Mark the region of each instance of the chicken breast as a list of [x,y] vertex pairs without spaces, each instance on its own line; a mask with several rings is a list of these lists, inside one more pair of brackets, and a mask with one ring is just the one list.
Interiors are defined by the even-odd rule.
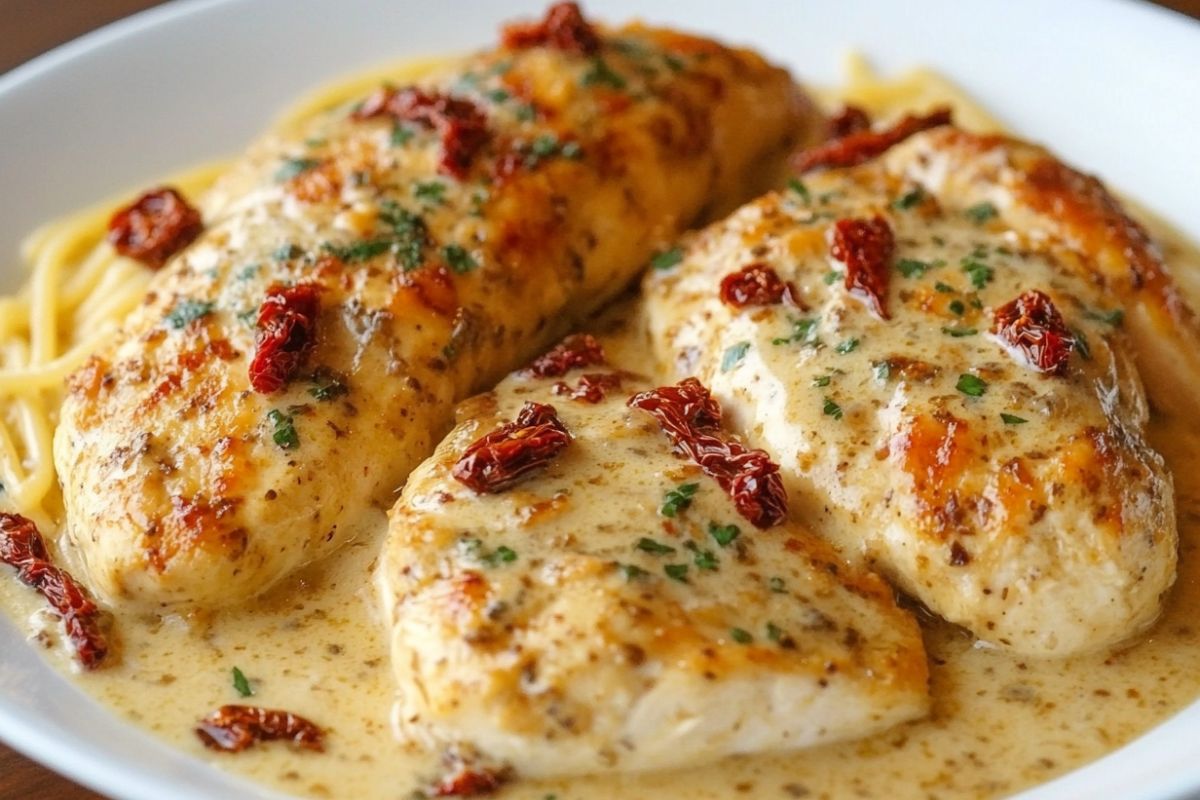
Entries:
[[[457,747],[530,777],[676,768],[735,753],[781,751],[868,734],[926,713],[927,674],[919,628],[879,578],[841,565],[827,545],[793,522],[747,521],[745,496],[736,504],[711,472],[677,453],[653,413],[628,405],[631,395],[653,388],[648,380],[607,366],[576,367],[560,378],[517,374],[460,407],[459,424],[410,478],[394,510],[378,577],[389,624],[401,729],[407,737],[430,747]],[[532,407],[554,418],[570,441],[512,485],[484,486],[480,464],[495,455],[472,444],[511,420],[527,417]]]
[[1175,575],[1177,541],[1171,475],[1143,437],[1148,407],[1134,362],[1148,363],[1161,342],[1147,329],[1187,315],[1139,232],[1099,184],[1070,170],[1038,148],[1000,137],[976,137],[945,126],[915,136],[875,161],[805,176],[783,192],[769,194],[688,240],[677,266],[646,278],[647,311],[658,356],[676,373],[707,381],[737,427],[779,461],[800,518],[824,534],[844,553],[867,562],[931,609],[987,641],[1024,654],[1061,656],[1112,645],[1151,624]]
[[497,380],[623,288],[663,244],[704,215],[758,192],[761,171],[777,166],[812,112],[786,73],[754,54],[678,33],[641,26],[597,30],[568,3],[554,8],[545,22],[507,29],[503,47],[475,55],[414,87],[385,87],[350,107],[336,108],[298,130],[267,137],[218,185],[204,205],[205,231],[157,275],[145,303],[129,318],[118,341],[95,356],[72,380],[54,448],[66,504],[66,534],[93,589],[109,603],[224,605],[254,596],[300,566],[335,550],[355,535],[357,522],[372,505],[390,505],[409,471],[428,455],[452,422],[454,403]]

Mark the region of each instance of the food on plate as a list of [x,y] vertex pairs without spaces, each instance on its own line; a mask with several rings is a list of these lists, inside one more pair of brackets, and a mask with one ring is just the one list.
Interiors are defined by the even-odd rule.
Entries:
[[677,266],[651,272],[646,282],[647,312],[659,358],[679,375],[694,375],[707,384],[740,430],[779,461],[799,514],[849,556],[860,557],[935,612],[988,642],[1020,653],[1061,656],[1112,646],[1145,629],[1159,614],[1176,572],[1177,532],[1171,474],[1145,438],[1148,410],[1137,368],[1193,339],[1164,337],[1159,329],[1191,320],[1144,235],[1097,182],[1070,170],[1044,151],[1005,137],[972,135],[943,124],[922,133],[921,119],[907,118],[891,129],[855,132],[797,156],[807,173],[689,238]]
[[469,752],[492,773],[538,777],[677,768],[705,764],[726,754],[782,751],[866,735],[924,714],[928,706],[925,654],[916,620],[896,605],[890,589],[874,575],[844,566],[828,546],[803,526],[786,519],[782,484],[765,454],[747,448],[721,425],[719,408],[695,380],[664,388],[605,360],[594,342],[578,336],[460,408],[459,423],[430,458],[413,472],[394,511],[378,573],[399,699],[398,722],[405,736],[428,747]]
[[71,377],[54,448],[65,504],[65,533],[93,590],[108,604],[226,606],[261,593],[302,565],[327,555],[358,535],[365,509],[390,503],[398,486],[451,425],[453,404],[497,379],[620,291],[663,243],[697,220],[752,196],[815,115],[786,73],[753,54],[666,29],[592,27],[570,4],[557,6],[541,25],[509,28],[502,43],[412,86],[383,85],[351,107],[338,107],[288,134],[267,136],[201,202],[204,231],[186,200],[165,189],[150,191],[113,217],[111,241],[124,253],[161,269],[115,341],[101,348]]

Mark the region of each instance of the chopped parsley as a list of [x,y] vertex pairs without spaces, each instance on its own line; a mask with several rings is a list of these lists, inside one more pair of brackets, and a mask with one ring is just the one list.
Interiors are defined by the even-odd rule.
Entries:
[[742,341],[733,345],[726,350],[721,361],[721,372],[728,372],[740,363],[750,348],[750,342],[746,341]]
[[241,269],[237,275],[237,279],[243,281],[248,280],[256,275],[260,271],[261,265],[256,263],[245,266]]
[[827,374],[825,375],[818,376],[812,380],[811,385],[814,387],[826,387],[830,385],[832,379],[832,375]]
[[685,483],[666,493],[664,501],[660,509],[661,516],[674,518],[681,512],[690,506],[692,499],[699,487],[699,483]]
[[349,389],[339,378],[326,372],[320,372],[313,376],[314,385],[309,389],[309,393],[312,397],[321,402],[329,401],[348,393]]
[[808,203],[811,201],[811,195],[809,190],[805,184],[798,178],[793,177],[788,180],[787,185],[789,189],[800,197],[803,202]]
[[536,107],[532,104],[528,103],[524,103],[517,106],[514,110],[514,115],[519,122],[529,122],[535,120],[537,115]]
[[641,537],[634,546],[641,551],[657,555],[671,554],[676,552],[676,548],[658,542],[648,537]]
[[618,568],[627,580],[632,581],[648,577],[650,573],[644,569],[636,565],[632,564],[618,563]]
[[987,391],[987,383],[982,379],[977,376],[968,373],[964,373],[960,375],[956,385],[956,389],[965,395],[973,397],[980,397]]
[[890,378],[891,370],[890,362],[886,361],[872,363],[872,371],[875,379],[882,382],[886,381]]
[[664,565],[664,571],[667,576],[679,582],[687,583],[687,575],[689,567],[685,564],[680,563],[678,564],[670,564]]
[[416,182],[413,187],[413,196],[417,199],[425,203],[432,205],[439,205],[445,202],[444,196],[446,185],[439,181],[430,181],[426,182]]
[[1082,330],[1076,329],[1072,329],[1072,333],[1074,338],[1074,348],[1084,360],[1091,360],[1091,355],[1090,344],[1086,336]]
[[499,88],[489,90],[484,93],[485,97],[495,103],[503,103],[510,99],[511,95],[507,90]]
[[957,316],[962,316],[965,312],[966,308],[964,304],[961,300],[955,299],[948,304],[948,309]]
[[831,270],[824,275],[823,280],[826,285],[832,285],[843,278],[843,273],[836,270]]
[[428,234],[424,219],[393,202],[389,201],[382,204],[378,214],[379,221],[390,227],[392,236],[390,248],[400,261],[405,271],[416,269],[423,263],[423,251],[428,239]]
[[781,628],[780,628],[772,622],[768,621],[766,628],[767,632],[767,638],[774,643],[781,643],[787,640],[788,638]]
[[858,346],[861,341],[857,338],[850,338],[839,343],[835,348],[836,352],[840,354],[848,354],[854,351]]
[[908,210],[920,204],[926,196],[923,187],[917,186],[894,200],[891,205],[893,209],[900,210]]
[[452,271],[458,274],[464,274],[477,269],[479,265],[466,249],[458,245],[447,245],[442,248],[442,255],[446,262],[450,267]]
[[1088,319],[1103,322],[1112,326],[1119,326],[1122,322],[1125,315],[1123,309],[1103,310],[1096,310],[1084,309],[1084,316]]
[[292,450],[299,446],[299,440],[292,417],[276,409],[272,409],[266,416],[273,426],[272,438],[275,444],[283,450]]
[[994,273],[991,267],[973,256],[962,259],[961,264],[962,269],[968,276],[975,289],[982,289],[993,279]]
[[792,331],[790,336],[784,337],[779,337],[772,339],[772,345],[781,345],[795,342],[806,345],[817,346],[820,342],[817,327],[818,323],[817,319],[792,319]]
[[294,178],[303,173],[320,165],[321,161],[316,159],[306,158],[285,158],[280,168],[275,172],[274,179],[278,182],[283,182]]
[[730,637],[736,642],[744,645],[752,643],[754,637],[747,631],[738,627],[730,628]]
[[390,250],[393,243],[390,239],[379,238],[379,239],[362,240],[345,244],[335,244],[331,242],[323,242],[322,250],[347,263],[356,263],[366,261]]
[[718,569],[719,563],[715,554],[710,550],[701,550],[697,548],[694,551],[694,563],[697,568],[702,570],[713,571]]
[[786,592],[786,586],[784,580],[779,577],[772,577],[768,579],[768,588],[775,593],[782,593]]
[[507,546],[500,546],[491,553],[485,556],[481,560],[488,566],[495,567],[507,563],[511,563],[517,560],[518,556],[516,552]]
[[289,243],[281,246],[274,251],[272,255],[273,259],[277,261],[284,261],[296,258],[302,255],[302,251],[298,246]]
[[593,58],[588,71],[582,76],[582,85],[586,87],[605,86],[618,90],[626,89],[627,82],[621,75],[616,72],[601,58]]
[[841,420],[844,414],[843,409],[829,397],[824,397],[823,410],[824,415],[832,417],[837,420]]
[[1005,412],[1001,412],[1000,416],[1003,422],[1007,425],[1018,425],[1028,423],[1027,419],[1011,414]]
[[178,302],[166,316],[167,323],[174,329],[181,329],[193,322],[211,314],[216,304],[212,302],[185,299]]
[[956,291],[953,287],[943,282],[939,281],[934,286],[935,290],[941,293],[952,293]]
[[959,338],[977,335],[978,330],[974,328],[965,328],[942,326],[941,331],[945,334],[955,338]]
[[928,270],[944,266],[945,262],[941,260],[937,260],[929,262],[916,259],[902,258],[897,261],[896,266],[897,268],[905,278],[922,277]]
[[740,531],[738,527],[732,524],[724,525],[720,525],[714,522],[710,522],[708,526],[708,533],[720,547],[724,548],[729,546],[740,535]]
[[254,692],[248,680],[244,674],[237,666],[232,668],[232,685],[239,696],[244,698],[252,696]]
[[411,140],[414,135],[414,131],[409,127],[401,124],[398,124],[393,127],[390,137],[390,143],[394,146],[400,147],[405,145]]
[[976,224],[982,224],[998,216],[998,211],[994,205],[990,202],[984,201],[969,207],[964,212],[965,216]]
[[681,248],[676,247],[657,254],[651,259],[650,265],[654,269],[659,271],[670,269],[678,265],[683,259],[683,254]]

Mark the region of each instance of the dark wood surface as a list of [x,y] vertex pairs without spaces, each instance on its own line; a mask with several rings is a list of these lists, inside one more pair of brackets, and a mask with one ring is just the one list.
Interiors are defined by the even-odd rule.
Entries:
[[[0,74],[53,47],[109,22],[158,4],[160,0],[0,0],[0,19],[4,20],[3,34],[0,38]],[[7,800],[34,798],[41,800],[103,800],[101,796],[84,789],[0,744],[0,798]],[[1200,0],[1161,0],[1160,4],[1200,19]]]

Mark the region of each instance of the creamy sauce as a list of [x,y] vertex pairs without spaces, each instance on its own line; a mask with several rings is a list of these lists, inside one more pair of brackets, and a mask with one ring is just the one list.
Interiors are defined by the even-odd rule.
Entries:
[[[735,758],[678,773],[509,784],[499,797],[585,800],[684,797],[692,798],[985,797],[1014,793],[1083,765],[1131,740],[1200,697],[1200,636],[1193,611],[1200,603],[1200,436],[1193,421],[1154,416],[1149,437],[1174,472],[1181,547],[1178,579],[1162,618],[1147,635],[1116,652],[1066,660],[1024,660],[979,647],[961,630],[922,614],[932,673],[932,716],[870,738],[782,756]],[[385,526],[382,513],[356,543],[250,606],[216,615],[160,616],[117,612],[114,622],[122,648],[119,664],[92,674],[75,674],[76,683],[124,719],[221,768],[301,797],[404,798],[438,774],[434,756],[404,748],[393,736],[391,675],[371,574]],[[197,720],[216,706],[241,701],[298,712],[328,729],[326,753],[298,753],[282,745],[263,745],[233,756],[205,750],[192,731]],[[39,597],[8,577],[0,581],[0,604],[33,637],[50,643],[58,638],[58,625],[47,626]],[[1152,226],[1193,303],[1200,301],[1200,251],[1156,225]],[[607,346],[621,364],[644,362],[650,350],[636,317],[613,333]],[[230,676],[235,666],[247,676],[255,696],[240,699]],[[45,651],[53,666],[72,673],[70,660],[60,647]]]

